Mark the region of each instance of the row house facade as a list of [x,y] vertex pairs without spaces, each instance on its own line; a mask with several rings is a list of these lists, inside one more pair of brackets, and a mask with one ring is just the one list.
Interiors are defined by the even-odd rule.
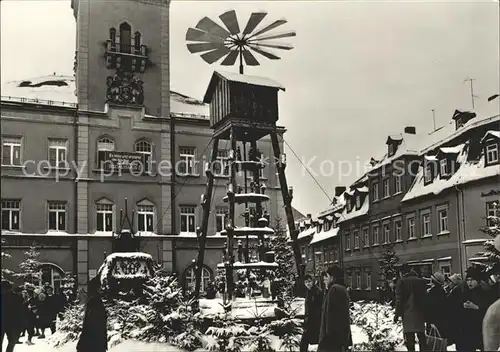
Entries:
[[[499,154],[500,126],[498,98],[486,104],[481,112],[466,112],[456,111],[451,122],[442,128],[428,134],[417,134],[416,127],[406,127],[402,134],[387,136],[385,156],[379,160],[372,158],[370,170],[337,197],[342,199],[340,209],[334,210],[334,206],[320,213],[318,217],[334,214],[336,228],[334,237],[322,239],[325,229],[318,225],[317,230],[306,232],[311,241],[304,245],[319,253],[331,246],[340,253],[339,260],[344,269],[346,283],[351,288],[354,299],[377,298],[377,287],[382,284],[378,262],[385,251],[394,250],[401,263],[408,263],[424,277],[429,277],[433,272],[440,271],[447,275],[457,272],[464,273],[466,268],[481,259],[479,254],[487,236],[479,228],[488,225],[486,216],[498,214],[500,174]],[[312,270],[317,271],[332,263],[330,260],[321,260]],[[298,236],[306,236],[305,230]]]
[[[202,219],[201,195],[205,193],[207,181],[203,164],[210,159],[212,136],[209,118],[209,106],[198,100],[170,90],[169,35],[169,1],[161,0],[82,3],[74,0],[72,4],[77,30],[74,76],[52,75],[8,83],[2,87],[1,110],[1,217],[3,248],[13,256],[1,264],[16,270],[27,248],[34,244],[40,251],[40,261],[44,263],[44,281],[51,281],[56,287],[65,273],[77,273],[79,286],[85,291],[87,281],[95,275],[105,256],[113,251],[113,238],[122,231],[132,231],[139,239],[139,249],[150,254],[166,271],[177,273],[186,286],[194,280],[193,262],[198,250],[196,230]],[[215,170],[216,178],[208,229],[207,248],[202,276],[204,285],[214,278],[217,264],[221,261],[225,238],[218,233],[225,227],[228,205],[223,201],[229,176],[227,170],[229,142],[220,141]],[[274,163],[270,162],[262,171],[261,179],[271,200],[267,204],[272,226],[277,217],[285,218]],[[273,156],[270,139],[264,138],[256,146],[266,156]],[[286,132],[282,127],[278,132],[282,135]],[[245,219],[238,219],[241,226]]]

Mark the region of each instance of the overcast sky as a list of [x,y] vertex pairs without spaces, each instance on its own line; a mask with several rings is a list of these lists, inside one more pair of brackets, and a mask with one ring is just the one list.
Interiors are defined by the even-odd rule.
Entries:
[[[406,125],[416,125],[417,131],[428,132],[433,128],[431,108],[436,110],[437,125],[448,123],[455,108],[471,108],[469,85],[463,80],[472,76],[476,93],[482,100],[499,91],[499,31],[498,2],[490,1],[447,2],[317,1],[270,1],[266,2],[220,1],[173,1],[171,5],[171,88],[197,98],[202,98],[212,72],[220,66],[207,64],[200,58],[187,52],[184,33],[205,15],[214,19],[227,10],[236,9],[242,28],[252,11],[267,10],[269,21],[284,17],[290,23],[280,28],[297,30],[297,36],[286,42],[294,44],[294,50],[279,53],[281,61],[262,60],[262,66],[246,68],[246,73],[269,77],[286,86],[287,91],[280,94],[280,124],[287,127],[286,140],[299,157],[308,160],[317,157],[310,165],[315,173],[320,173],[319,166],[321,160],[364,162],[372,156],[379,157],[385,152],[386,135],[401,132]],[[30,78],[55,72],[72,75],[75,44],[75,24],[69,1],[63,0],[12,0],[1,2],[1,82]],[[327,207],[329,201],[309,175],[303,171],[300,163],[288,149],[287,181],[294,186],[294,206],[304,213],[315,213]],[[333,176],[318,176],[317,180],[331,196],[335,185],[347,185],[359,176],[356,171],[340,179],[335,171]]]

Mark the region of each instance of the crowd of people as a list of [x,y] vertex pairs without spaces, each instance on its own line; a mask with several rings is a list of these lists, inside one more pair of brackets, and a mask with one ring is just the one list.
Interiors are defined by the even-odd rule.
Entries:
[[[433,350],[437,346],[427,346],[427,336],[437,337],[449,346],[455,344],[456,351],[493,351],[500,350],[500,272],[485,273],[480,268],[472,267],[467,270],[465,282],[459,273],[446,277],[438,271],[429,280],[421,278],[409,265],[405,264],[401,266],[400,278],[391,285],[393,291],[395,314],[395,322],[402,320],[405,344],[408,351],[414,351],[417,337],[420,351]],[[318,288],[314,283],[314,277],[305,275],[306,297],[306,314],[300,352],[307,352],[309,344],[318,344],[318,351],[345,351],[352,346],[349,309],[350,303],[349,290],[344,287],[342,270],[335,266],[322,273],[325,289]]]
[[61,318],[67,302],[65,295],[59,292],[54,292],[54,288],[47,283],[38,289],[32,285],[28,285],[14,288],[11,282],[3,280],[1,284],[2,304],[2,324],[1,329],[2,339],[2,347],[5,335],[8,341],[6,352],[12,352],[16,344],[19,344],[19,337],[26,336],[26,343],[30,345],[34,344],[33,338],[44,339],[48,329],[53,335],[57,328],[56,323],[58,315]]

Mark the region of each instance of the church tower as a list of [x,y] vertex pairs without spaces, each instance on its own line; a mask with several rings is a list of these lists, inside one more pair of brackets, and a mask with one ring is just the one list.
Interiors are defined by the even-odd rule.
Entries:
[[106,103],[116,103],[122,105],[136,105],[145,107],[145,113],[150,115],[168,117],[169,113],[169,0],[121,0],[117,1],[101,0],[71,0],[77,27],[75,70],[79,110],[103,111]]

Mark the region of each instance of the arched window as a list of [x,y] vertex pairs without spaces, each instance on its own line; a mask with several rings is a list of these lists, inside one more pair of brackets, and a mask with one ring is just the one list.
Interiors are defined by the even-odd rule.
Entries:
[[98,139],[97,146],[97,163],[98,167],[103,168],[103,163],[106,159],[106,152],[113,151],[115,150],[115,142],[111,139],[108,137],[100,137],[102,138]]
[[54,288],[55,292],[59,292],[61,288],[62,280],[64,276],[64,271],[58,266],[54,264],[50,263],[42,263],[40,268],[41,273],[40,280],[36,284],[40,287],[48,283],[48,284]]
[[127,23],[125,22],[120,25],[120,52],[125,53],[130,53],[131,45],[131,26]]
[[114,28],[110,28],[109,33],[109,38],[113,43],[116,42],[116,29]]
[[113,202],[105,198],[102,198],[96,202],[96,232],[105,232],[109,233],[113,232],[114,228],[114,206]]
[[140,50],[141,44],[141,33],[137,31],[136,31],[134,35],[134,43],[135,49]]
[[[194,291],[196,283],[195,267],[191,265],[185,272],[185,288],[189,291]],[[204,267],[202,267],[201,280],[201,284],[200,291],[203,292],[205,291],[209,284],[211,279],[211,273],[208,268]]]
[[155,207],[153,203],[146,199],[145,199],[137,203],[137,230],[140,232],[154,232],[155,228],[155,224],[154,220],[155,216]]
[[146,172],[150,172],[151,170],[151,165],[150,165],[152,158],[152,146],[148,141],[144,140],[140,140],[135,143],[134,148],[135,146],[135,152],[140,153],[143,155],[144,168],[142,169]]

